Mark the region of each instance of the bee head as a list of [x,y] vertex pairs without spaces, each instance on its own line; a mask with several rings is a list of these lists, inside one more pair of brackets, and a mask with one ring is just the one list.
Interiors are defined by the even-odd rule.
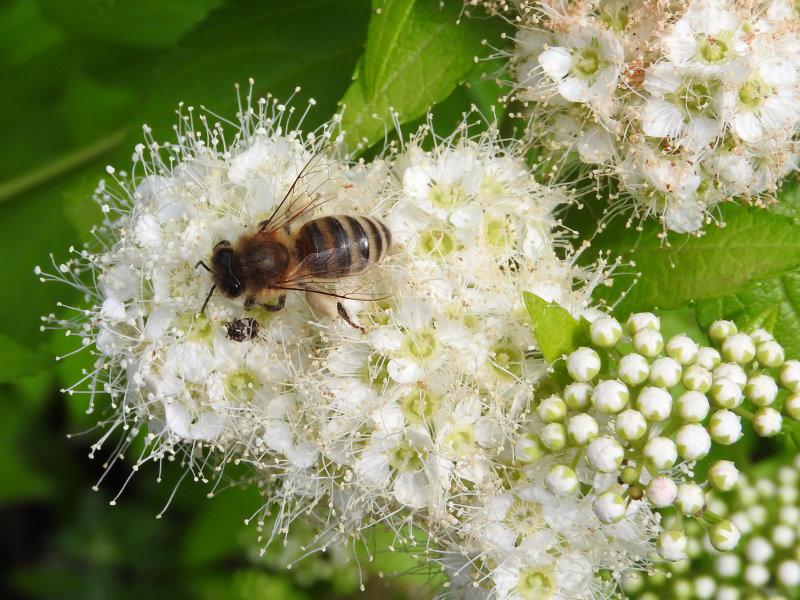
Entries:
[[245,287],[235,250],[227,240],[223,240],[214,246],[212,257],[212,265],[211,269],[215,283],[226,297],[233,299],[238,297],[244,292]]

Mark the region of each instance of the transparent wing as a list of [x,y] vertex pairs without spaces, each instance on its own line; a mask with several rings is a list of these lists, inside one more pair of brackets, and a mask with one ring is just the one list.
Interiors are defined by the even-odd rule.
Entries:
[[282,199],[268,219],[259,223],[259,232],[266,232],[274,231],[289,226],[292,222],[306,214],[312,212],[324,204],[334,199],[335,195],[323,191],[325,185],[330,178],[329,173],[332,166],[337,163],[323,160],[331,146],[327,145],[319,149],[302,168]]

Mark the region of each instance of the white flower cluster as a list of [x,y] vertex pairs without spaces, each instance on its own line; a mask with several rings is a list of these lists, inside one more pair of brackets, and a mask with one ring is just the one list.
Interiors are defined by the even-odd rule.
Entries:
[[[67,329],[95,358],[94,369],[67,391],[89,395],[91,411],[98,395],[111,397],[110,429],[92,449],[98,451],[116,429],[124,432],[109,464],[142,435],[146,449],[134,461],[134,471],[147,462],[181,461],[197,480],[220,479],[229,461],[247,465],[268,503],[253,517],[266,532],[264,544],[288,534],[288,525],[299,516],[314,523],[318,533],[303,553],[361,540],[373,524],[392,529],[397,546],[413,546],[423,559],[436,562],[463,591],[498,598],[587,598],[614,587],[621,573],[644,562],[657,536],[657,523],[647,507],[633,505],[609,519],[619,509],[597,494],[595,482],[605,470],[583,459],[559,471],[534,436],[544,422],[558,424],[563,402],[533,403],[533,390],[548,368],[538,353],[521,293],[529,290],[578,314],[585,310],[589,291],[604,275],[582,272],[564,253],[553,211],[569,199],[561,190],[536,184],[520,157],[523,147],[499,141],[496,130],[473,136],[467,124],[444,140],[427,128],[370,163],[335,157],[337,121],[303,136],[294,109],[271,98],[251,102],[248,96],[232,138],[209,115],[183,110],[176,143],[158,144],[145,128],[146,142],[135,149],[131,174],[107,169],[114,182],[99,185],[96,195],[106,219],[94,233],[106,244],[100,252],[80,248],[51,275],[37,268],[40,279],[63,281],[85,292],[88,308],[75,309],[75,318],[48,317],[45,326]],[[341,283],[343,294],[380,298],[373,301],[344,300],[348,313],[365,331],[316,313],[300,294],[290,295],[282,311],[245,310],[242,304],[215,293],[201,312],[213,278],[197,266],[220,240],[235,241],[271,214],[288,192],[323,203],[308,219],[330,213],[378,217],[392,231],[395,250],[366,274]]]
[[654,600],[665,597],[692,600],[743,600],[750,597],[768,600],[789,600],[800,595],[800,458],[796,458],[793,464],[765,470],[758,464],[753,470],[762,474],[751,479],[743,474],[733,494],[724,499],[709,492],[707,502],[717,513],[728,516],[742,533],[742,539],[736,551],[720,552],[713,548],[706,532],[699,526],[688,528],[687,559],[671,564],[666,572],[633,573],[625,578],[623,587],[632,600]]
[[[549,0],[539,3],[518,1],[515,42],[510,64],[516,80],[514,97],[527,107],[533,139],[544,144],[543,155],[558,157],[548,163],[554,170],[566,168],[561,157],[574,157],[591,166],[594,176],[614,176],[625,198],[643,215],[658,215],[670,231],[696,232],[712,217],[708,210],[717,203],[735,198],[763,204],[772,198],[783,175],[798,167],[797,138],[800,126],[800,22],[792,4],[784,0],[683,0],[679,2],[643,2],[639,0],[591,0],[580,2]],[[508,2],[491,3],[490,9],[506,14]]]
[[[633,501],[641,501],[653,509],[673,507],[685,516],[701,518],[710,523],[710,539],[715,548],[726,551],[736,546],[740,535],[736,524],[707,511],[703,487],[692,480],[694,463],[708,457],[714,443],[727,446],[742,438],[742,419],[750,421],[757,434],[767,438],[781,433],[783,416],[777,405],[792,419],[799,419],[800,361],[785,361],[783,348],[761,328],[749,334],[740,333],[732,321],[716,321],[709,327],[709,336],[719,349],[701,346],[682,333],[664,341],[657,316],[650,313],[631,314],[626,324],[627,338],[620,323],[611,316],[590,314],[589,334],[593,347],[580,347],[566,357],[565,368],[571,381],[560,394],[544,398],[538,405],[539,423],[527,451],[555,458],[546,484],[555,494],[572,494],[577,488],[576,475],[583,466],[595,474],[593,484],[597,494],[593,507],[602,522],[612,523],[626,517]],[[675,562],[686,557],[687,539],[683,530],[664,528],[656,546],[661,557]],[[719,491],[732,490],[739,473],[733,461],[721,460],[710,466],[707,485]]]

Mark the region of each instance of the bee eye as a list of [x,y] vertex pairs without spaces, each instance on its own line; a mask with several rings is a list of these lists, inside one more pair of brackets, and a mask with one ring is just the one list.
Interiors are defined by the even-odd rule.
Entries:
[[229,289],[231,293],[237,294],[242,291],[242,286],[240,282],[235,277],[231,277],[228,284]]

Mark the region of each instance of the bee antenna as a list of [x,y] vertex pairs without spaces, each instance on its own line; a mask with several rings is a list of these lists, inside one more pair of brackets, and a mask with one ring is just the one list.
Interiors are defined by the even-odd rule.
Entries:
[[200,260],[195,264],[194,268],[196,269],[200,266],[202,266],[206,271],[211,272],[211,268],[202,260]]
[[209,301],[217,286],[215,283],[211,288],[205,299],[201,309],[200,314],[204,314],[204,312],[209,302]]

